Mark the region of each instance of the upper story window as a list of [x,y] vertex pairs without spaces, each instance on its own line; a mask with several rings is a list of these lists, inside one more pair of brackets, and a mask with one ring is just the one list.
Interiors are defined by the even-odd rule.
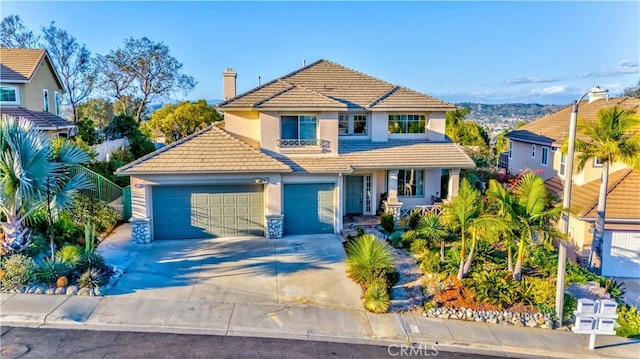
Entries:
[[548,147],[542,147],[541,162],[541,163],[543,166],[547,166],[548,164],[548,159],[549,151]]
[[10,86],[4,85],[0,87],[0,102],[7,104],[19,104],[19,92],[17,87],[13,86]]
[[398,196],[414,197],[419,196],[424,196],[424,170],[407,169],[405,170],[398,170],[398,181],[397,186]]
[[513,149],[513,141],[511,140],[509,140],[509,159],[512,159]]
[[394,134],[399,133],[425,133],[426,123],[424,115],[410,114],[403,114],[399,115],[389,115],[388,126],[388,133]]
[[299,116],[281,116],[281,139],[317,139],[317,116],[301,115]]
[[48,91],[49,90],[45,89],[43,91],[43,98],[44,106],[43,108],[45,112],[49,112],[49,96]]
[[355,136],[362,136],[367,135],[367,116],[364,114],[340,114],[338,123],[339,127],[339,135],[342,136],[354,135]]
[[533,144],[531,149],[532,153],[532,158],[535,158],[536,156],[536,146],[537,145]]
[[56,115],[60,115],[60,109],[61,105],[60,94],[58,91],[55,91],[54,94],[55,112]]
[[566,154],[562,153],[560,159],[560,161],[559,174],[563,176],[565,175],[566,163]]

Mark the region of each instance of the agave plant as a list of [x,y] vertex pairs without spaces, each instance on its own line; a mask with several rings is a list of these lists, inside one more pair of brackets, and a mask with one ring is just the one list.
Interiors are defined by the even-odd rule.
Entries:
[[[49,224],[53,223],[53,218],[58,210],[69,206],[72,202],[72,196],[79,189],[91,188],[91,184],[83,174],[72,175],[71,170],[73,165],[89,162],[89,156],[71,141],[64,141],[55,155],[52,144],[48,137],[25,120],[4,115],[0,121],[0,209],[6,220],[0,223],[3,234],[0,238],[0,250],[5,253],[20,252],[26,249],[30,241],[29,231],[25,224],[25,220],[32,213],[43,206],[47,209]],[[51,237],[51,256],[55,257],[54,243]]]

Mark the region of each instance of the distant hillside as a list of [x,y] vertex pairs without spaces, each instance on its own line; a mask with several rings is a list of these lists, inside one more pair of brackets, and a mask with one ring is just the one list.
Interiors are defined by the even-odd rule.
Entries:
[[486,127],[489,131],[491,136],[493,137],[505,129],[513,129],[520,122],[530,122],[541,117],[555,112],[564,107],[566,105],[545,105],[534,103],[525,104],[521,103],[501,104],[492,104],[470,103],[466,102],[464,103],[458,103],[457,106],[467,107],[471,110],[468,118]]

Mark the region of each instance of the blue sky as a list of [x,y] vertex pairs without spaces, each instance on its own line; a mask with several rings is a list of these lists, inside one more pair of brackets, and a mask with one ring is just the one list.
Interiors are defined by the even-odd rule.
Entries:
[[[257,76],[267,81],[299,68],[305,59],[308,63],[324,58],[379,78],[454,102],[505,103],[510,102],[568,103],[594,85],[606,86],[613,95],[638,82],[640,75],[640,2],[330,2],[20,2],[2,1],[0,11],[3,16],[18,14],[27,27],[36,30],[52,21],[75,36],[93,52],[104,54],[117,47],[128,37],[145,37],[168,45],[173,55],[184,64],[183,71],[198,80],[198,85],[186,98],[222,99],[222,71],[229,66],[238,72],[238,92],[247,90],[257,85]],[[175,98],[185,98],[181,93]]]

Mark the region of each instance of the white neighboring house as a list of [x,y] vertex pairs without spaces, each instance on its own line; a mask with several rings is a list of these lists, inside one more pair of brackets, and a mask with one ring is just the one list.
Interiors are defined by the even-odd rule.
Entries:
[[224,113],[224,129],[213,126],[180,140],[119,169],[118,174],[131,176],[133,212],[132,227],[134,239],[141,242],[157,239],[258,235],[275,238],[293,234],[324,233],[339,233],[343,226],[343,216],[347,214],[375,215],[384,193],[388,196],[387,207],[396,217],[418,206],[428,206],[441,197],[451,198],[457,195],[460,169],[475,167],[462,148],[445,137],[445,112],[454,109],[453,105],[415,91],[383,81],[326,60],[321,60],[236,96],[236,73],[229,69],[223,73],[225,101],[216,106]]
[[[640,278],[640,174],[621,163],[613,163],[610,168],[609,186],[606,212],[602,270],[604,276]],[[563,191],[566,156],[559,150],[568,135],[568,130],[572,106],[568,106],[558,111],[543,117],[505,135],[509,142],[509,152],[501,155],[501,161],[511,173],[526,168],[538,170],[546,181],[547,188],[561,197]],[[569,235],[573,248],[573,258],[584,263],[590,256],[602,167],[597,161],[592,161],[580,172],[574,169]],[[617,106],[633,110],[640,114],[640,99],[629,97],[613,98],[609,99],[596,95],[579,104],[578,119],[596,120],[599,109]]]

